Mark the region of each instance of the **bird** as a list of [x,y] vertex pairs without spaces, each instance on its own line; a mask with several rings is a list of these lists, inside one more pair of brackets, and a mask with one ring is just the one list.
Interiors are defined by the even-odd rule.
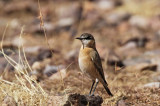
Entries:
[[79,52],[78,62],[79,64],[80,70],[92,80],[92,83],[89,94],[91,96],[93,96],[96,88],[99,82],[100,81],[104,87],[107,93],[111,96],[113,96],[113,95],[108,87],[108,85],[105,79],[105,78],[102,65],[101,60],[101,59],[98,52],[96,48],[96,43],[94,37],[89,33],[83,33],[81,36],[76,38],[77,39],[81,41],[82,45]]

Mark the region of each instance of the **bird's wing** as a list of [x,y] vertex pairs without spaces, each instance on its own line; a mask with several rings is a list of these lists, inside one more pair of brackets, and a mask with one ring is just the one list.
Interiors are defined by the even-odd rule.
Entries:
[[93,62],[98,72],[101,76],[104,81],[105,81],[104,73],[103,70],[101,60],[99,55],[97,51],[98,50],[95,50],[90,53],[91,59]]

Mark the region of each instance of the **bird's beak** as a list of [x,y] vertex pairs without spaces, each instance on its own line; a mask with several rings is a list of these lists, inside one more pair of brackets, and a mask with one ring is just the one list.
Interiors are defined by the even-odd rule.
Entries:
[[82,40],[82,38],[78,37],[76,39]]

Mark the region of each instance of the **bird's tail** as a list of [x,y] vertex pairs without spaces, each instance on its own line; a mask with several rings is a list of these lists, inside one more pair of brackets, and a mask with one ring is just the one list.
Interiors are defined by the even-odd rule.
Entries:
[[110,96],[114,96],[113,95],[108,87],[108,85],[106,81],[105,80],[103,85],[105,89]]

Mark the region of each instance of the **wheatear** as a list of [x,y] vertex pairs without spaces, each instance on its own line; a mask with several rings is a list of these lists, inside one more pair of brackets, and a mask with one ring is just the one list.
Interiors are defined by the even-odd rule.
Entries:
[[[105,79],[103,70],[101,60],[99,54],[96,49],[95,39],[94,38],[91,34],[87,33],[83,33],[81,36],[76,38],[77,39],[78,39],[82,42],[82,46],[79,53],[79,57],[78,62],[79,60],[79,66],[82,72],[92,79],[93,83],[90,90],[89,95],[94,95],[95,90],[98,83],[100,81],[103,85],[107,92],[110,96],[113,96],[108,87],[108,85]],[[94,90],[93,88],[94,84],[95,84]],[[92,88],[93,89],[93,93],[92,90]],[[95,83],[96,80],[96,85]]]

